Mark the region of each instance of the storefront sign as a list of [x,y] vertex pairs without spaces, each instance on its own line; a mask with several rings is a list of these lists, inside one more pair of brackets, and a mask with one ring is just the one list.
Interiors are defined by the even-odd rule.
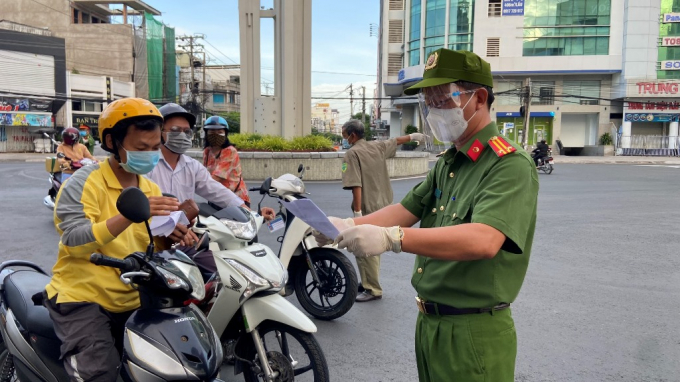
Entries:
[[674,95],[678,94],[680,83],[676,82],[637,82],[636,85],[638,90],[638,94],[642,95],[646,94],[659,95]]
[[0,125],[11,126],[25,126],[48,127],[52,127],[52,122],[51,115],[47,115],[24,113],[0,113]]
[[680,13],[665,13],[663,17],[663,23],[676,23],[680,22]]
[[661,61],[661,70],[680,70],[680,60],[668,60],[666,61]]
[[628,102],[628,110],[680,110],[680,103],[676,101],[669,102],[667,101],[649,101],[645,102]]
[[503,0],[503,5],[502,16],[524,16],[524,6],[525,0]]
[[0,97],[0,112],[34,111],[47,112],[51,112],[52,101],[48,100],[34,99],[25,98],[5,97]]
[[645,113],[625,113],[624,120],[628,122],[678,122],[680,115],[676,114]]
[[97,116],[87,115],[80,115],[74,114],[72,117],[73,126],[78,127],[83,124],[86,125],[92,129],[93,128],[98,128],[98,118]]
[[680,37],[663,37],[662,40],[662,46],[680,46]]
[[327,108],[329,107],[329,103],[317,103],[316,106],[316,108]]

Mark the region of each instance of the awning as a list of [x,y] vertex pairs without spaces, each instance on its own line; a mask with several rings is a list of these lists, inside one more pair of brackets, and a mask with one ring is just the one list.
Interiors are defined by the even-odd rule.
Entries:
[[398,98],[393,101],[392,100],[392,105],[396,106],[397,105],[414,105],[418,103],[418,99],[415,97],[401,97],[403,98]]

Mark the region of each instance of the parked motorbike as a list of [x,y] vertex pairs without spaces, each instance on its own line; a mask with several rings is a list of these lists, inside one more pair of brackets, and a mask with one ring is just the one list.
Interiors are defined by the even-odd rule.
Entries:
[[[59,163],[59,159],[63,159],[71,161],[71,167],[75,170],[98,163],[95,161],[87,158],[74,162],[63,153],[59,152],[56,157],[48,158],[46,160],[46,170],[50,175],[48,180],[51,186],[48,191],[48,195],[44,197],[43,204],[52,211],[54,208],[56,197],[63,182],[64,182],[62,168]],[[56,145],[59,142],[52,140]],[[46,134],[43,134],[47,137],[53,139]]]
[[202,307],[208,314],[208,319],[222,340],[226,361],[234,362],[235,374],[243,373],[246,381],[280,382],[298,380],[329,381],[329,371],[323,351],[313,335],[318,330],[309,318],[279,294],[288,280],[288,271],[268,246],[252,242],[263,222],[263,217],[256,212],[240,207],[229,207],[219,210],[206,203],[200,203],[199,208],[200,212],[193,230],[202,237],[196,249],[200,252],[208,249],[212,250],[217,269],[207,287],[212,295],[204,298]]
[[538,163],[538,169],[543,172],[547,174],[551,174],[553,171],[553,167],[554,161],[552,155],[552,151],[549,147],[547,157],[539,158]]
[[[141,306],[126,322],[120,377],[123,381],[220,381],[217,377],[223,358],[220,339],[201,310],[194,305],[183,304],[188,298],[203,299],[205,291],[200,272],[193,262],[181,252],[172,250],[155,253],[152,239],[146,253],[136,252],[121,260],[94,253],[89,260],[96,265],[116,268],[121,271],[120,281],[139,290]],[[51,279],[38,265],[27,261],[13,260],[0,264],[0,331],[2,338],[0,345],[0,382],[18,381],[33,381],[56,382],[69,380],[59,356],[60,342],[55,334],[53,324],[46,308],[38,304],[42,292]],[[138,188],[128,188],[121,193],[117,206],[122,215],[136,223],[146,222],[150,237],[147,221],[151,215],[147,197]],[[16,270],[16,266],[30,269]]]
[[[285,223],[285,228],[278,240],[281,244],[279,251],[279,258],[290,274],[290,279],[282,293],[286,296],[295,293],[301,306],[314,317],[323,320],[332,320],[346,314],[354,304],[358,290],[358,279],[352,263],[341,251],[330,247],[319,247],[312,235],[310,226],[285,209],[282,201],[290,202],[305,198],[305,186],[302,180],[305,169],[301,163],[298,168],[298,177],[291,174],[285,174],[273,180],[268,179],[258,188],[251,189],[251,191],[259,191],[261,195],[276,198],[279,204],[278,216],[282,217]],[[257,207],[261,207],[262,199]]]

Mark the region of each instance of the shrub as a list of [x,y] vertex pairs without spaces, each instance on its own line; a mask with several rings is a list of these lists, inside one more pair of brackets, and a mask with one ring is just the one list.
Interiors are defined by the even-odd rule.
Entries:
[[613,144],[613,140],[611,136],[607,131],[606,133],[602,134],[599,140],[600,141],[600,145],[611,145]]
[[282,137],[256,134],[230,134],[229,139],[235,145],[238,150],[253,151],[272,151],[276,152],[289,151],[333,151],[333,144],[329,139],[322,136],[316,136],[312,135],[303,137],[296,137],[291,140],[287,140]]

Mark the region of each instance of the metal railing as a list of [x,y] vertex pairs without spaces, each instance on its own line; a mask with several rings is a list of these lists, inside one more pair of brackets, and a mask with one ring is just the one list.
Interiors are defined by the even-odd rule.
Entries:
[[649,156],[679,156],[680,141],[680,137],[676,136],[654,135],[630,135],[626,136],[615,134],[615,144],[616,150],[620,155]]

